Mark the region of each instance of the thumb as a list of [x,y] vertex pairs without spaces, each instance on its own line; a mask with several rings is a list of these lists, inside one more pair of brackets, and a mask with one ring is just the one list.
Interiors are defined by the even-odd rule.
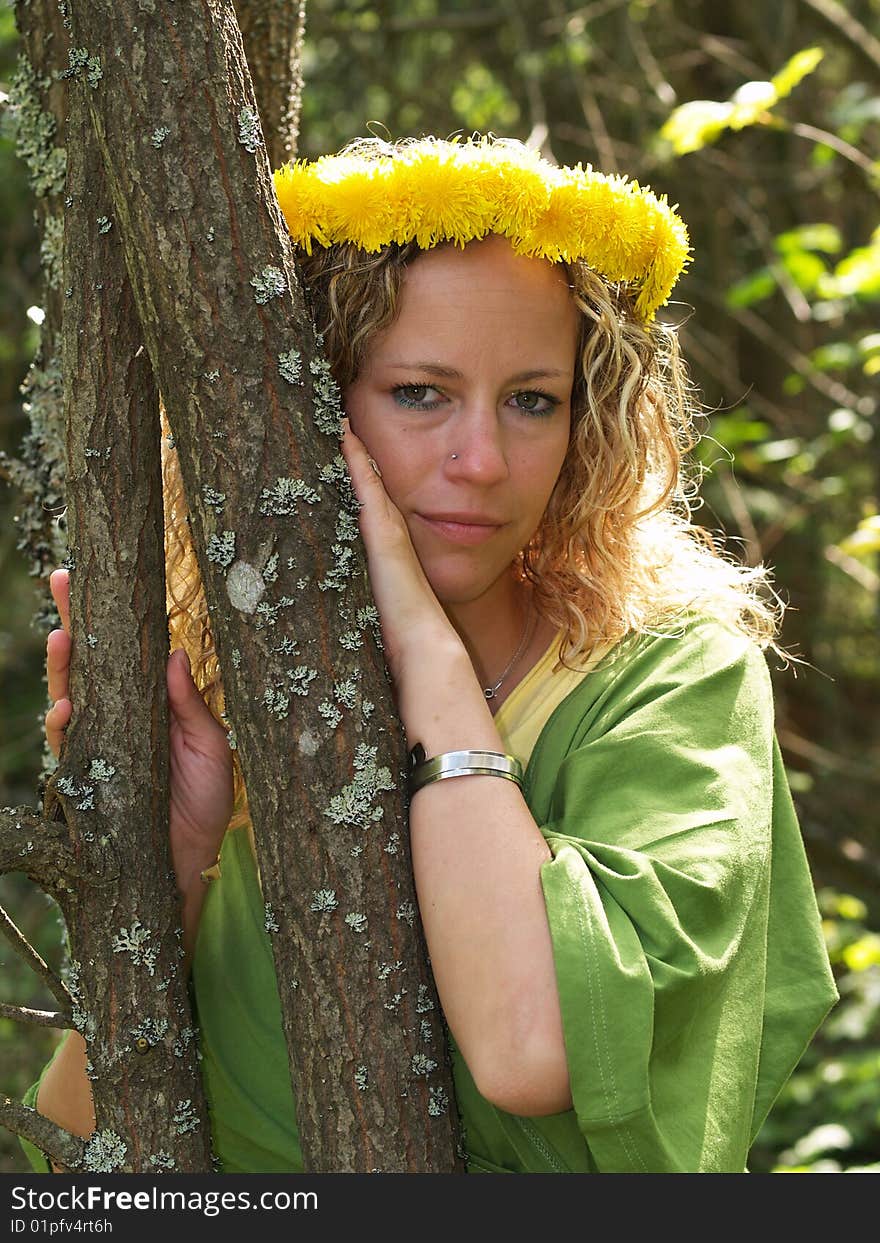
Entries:
[[169,705],[179,724],[185,729],[204,725],[205,717],[211,715],[192,677],[190,661],[186,650],[181,648],[174,651],[169,658],[167,669],[167,682]]

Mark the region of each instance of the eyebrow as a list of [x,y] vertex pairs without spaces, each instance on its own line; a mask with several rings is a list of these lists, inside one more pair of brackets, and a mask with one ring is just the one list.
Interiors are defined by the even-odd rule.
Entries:
[[[388,362],[386,366],[397,369],[415,371],[421,371],[442,378],[463,379],[462,373],[456,369],[425,361],[411,362]],[[508,378],[508,383],[519,383],[544,378],[561,377],[571,379],[572,373],[561,369],[550,368],[529,370],[521,372]]]

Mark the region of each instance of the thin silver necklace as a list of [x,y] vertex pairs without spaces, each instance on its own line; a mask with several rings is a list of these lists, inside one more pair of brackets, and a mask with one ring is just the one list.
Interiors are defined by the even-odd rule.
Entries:
[[497,682],[492,686],[483,688],[483,693],[487,701],[494,699],[504,680],[511,671],[522,654],[529,636],[529,627],[532,615],[532,599],[530,598],[523,634],[519,646],[510,662]]

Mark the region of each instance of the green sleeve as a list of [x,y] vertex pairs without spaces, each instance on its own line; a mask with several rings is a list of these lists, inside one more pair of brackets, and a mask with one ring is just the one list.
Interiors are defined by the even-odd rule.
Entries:
[[761,1120],[836,996],[822,937],[815,897],[773,730],[772,694],[765,659],[756,645],[720,623],[699,621],[680,636],[648,639],[630,657],[601,671],[585,700],[576,696],[540,740],[531,764],[536,773],[530,802],[553,854],[541,873],[553,946],[574,1107],[579,1128],[600,1171],[742,1171]]

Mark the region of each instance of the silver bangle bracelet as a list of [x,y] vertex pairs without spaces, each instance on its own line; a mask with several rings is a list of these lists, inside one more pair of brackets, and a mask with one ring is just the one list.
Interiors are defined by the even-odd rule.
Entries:
[[522,764],[516,757],[494,751],[470,750],[447,752],[426,760],[424,748],[417,743],[409,753],[408,790],[410,798],[425,785],[438,780],[470,775],[490,775],[512,781],[521,788],[523,776]]

